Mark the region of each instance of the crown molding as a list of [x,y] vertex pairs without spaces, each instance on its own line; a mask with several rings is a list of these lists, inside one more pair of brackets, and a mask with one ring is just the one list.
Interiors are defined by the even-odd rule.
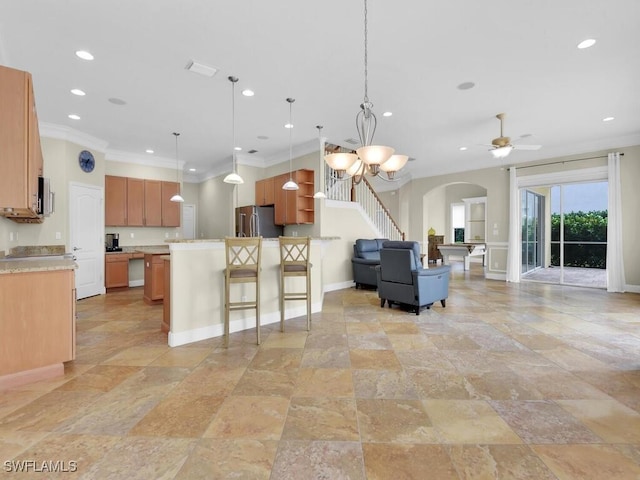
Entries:
[[[133,154],[129,152],[114,150],[107,150],[105,153],[105,160],[110,161],[135,164],[152,167],[176,169],[176,159],[172,159],[164,157],[152,156],[145,156],[138,154]],[[177,165],[179,170],[183,170],[186,162],[182,160],[178,160]]]
[[104,140],[92,136],[77,130],[70,127],[44,122],[39,122],[39,134],[44,137],[58,139],[72,142],[90,149],[104,153],[107,151],[108,142]]
[[[292,156],[293,159],[315,152],[319,150],[317,138],[292,147]],[[265,164],[264,167],[269,167],[289,160],[289,153],[288,150],[284,152],[279,152],[264,159]]]

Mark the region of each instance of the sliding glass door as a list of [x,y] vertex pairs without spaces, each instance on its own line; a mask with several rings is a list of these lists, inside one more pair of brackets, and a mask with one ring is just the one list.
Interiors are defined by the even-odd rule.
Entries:
[[529,190],[523,190],[521,194],[522,258],[522,262],[521,273],[527,273],[543,266],[544,250],[544,196]]

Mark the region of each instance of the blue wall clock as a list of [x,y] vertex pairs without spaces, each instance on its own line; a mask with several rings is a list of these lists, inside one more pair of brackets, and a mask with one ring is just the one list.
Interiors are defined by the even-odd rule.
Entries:
[[93,154],[86,150],[84,150],[79,153],[79,158],[78,156],[80,168],[85,172],[93,172],[95,165],[95,160]]

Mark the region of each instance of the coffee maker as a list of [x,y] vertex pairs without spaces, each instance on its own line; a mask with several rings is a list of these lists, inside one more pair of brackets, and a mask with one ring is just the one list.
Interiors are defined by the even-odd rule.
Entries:
[[119,233],[110,233],[106,234],[105,249],[107,252],[122,251],[122,249],[119,245]]

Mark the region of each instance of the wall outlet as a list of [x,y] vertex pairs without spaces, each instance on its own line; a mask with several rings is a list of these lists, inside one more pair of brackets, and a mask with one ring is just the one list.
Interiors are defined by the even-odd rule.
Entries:
[[498,262],[494,262],[494,269],[498,269]]
[[55,238],[56,240],[60,240],[61,238],[61,232],[56,232],[55,234]]
[[175,234],[175,238],[179,238],[179,232],[176,231]]
[[165,232],[165,238],[169,239],[167,238],[169,238],[169,233],[167,232]]
[[246,302],[247,300],[247,296],[242,296],[241,299],[242,302]]
[[133,239],[134,237],[134,233],[130,233],[130,238]]
[[9,232],[9,241],[12,242],[14,241],[14,232]]

